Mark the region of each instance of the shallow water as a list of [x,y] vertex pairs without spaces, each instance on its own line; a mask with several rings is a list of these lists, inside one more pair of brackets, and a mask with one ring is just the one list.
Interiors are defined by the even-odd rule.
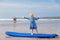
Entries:
[[[49,38],[51,39],[45,38],[30,38],[18,37],[13,37],[7,38],[7,35],[5,33],[6,31],[10,31],[21,32],[31,33],[31,30],[29,28],[29,21],[24,20],[26,21],[20,21],[22,20],[18,21],[16,22],[18,23],[14,24],[13,21],[0,21],[0,40],[38,40],[36,39],[41,40],[60,40],[60,20],[48,20],[42,21],[40,20],[36,21],[38,29],[38,33],[54,33],[59,35],[59,37],[55,38]],[[35,31],[34,29],[34,33],[37,33]]]

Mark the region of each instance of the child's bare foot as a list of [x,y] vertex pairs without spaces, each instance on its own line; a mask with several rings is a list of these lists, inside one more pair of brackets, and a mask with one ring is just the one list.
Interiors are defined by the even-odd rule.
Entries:
[[30,34],[33,35],[33,33]]

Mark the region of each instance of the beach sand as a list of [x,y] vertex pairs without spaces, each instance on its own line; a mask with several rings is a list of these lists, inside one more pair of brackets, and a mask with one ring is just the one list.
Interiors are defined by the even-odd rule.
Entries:
[[[30,33],[31,31],[29,28],[29,24],[26,25],[25,23],[23,26],[23,23],[19,24],[21,23],[15,25],[14,23],[14,25],[12,24],[0,24],[0,40],[38,40],[36,39],[41,40],[60,40],[60,37],[55,38],[31,38],[19,37],[10,37],[5,34],[6,31],[9,31],[20,32]],[[55,33],[59,35],[60,36],[60,27],[53,27],[55,25],[56,26],[55,24],[53,25],[52,26],[52,27],[51,27],[47,25],[49,27],[46,27],[46,24],[43,24],[44,25],[43,27],[41,22],[40,27],[38,23],[39,28],[38,26],[38,33]],[[56,25],[58,26],[60,25]],[[35,31],[34,30],[34,32],[35,32]]]
[[[18,27],[16,28],[14,27],[14,28],[13,27],[8,28],[8,27],[1,27],[1,29],[0,29],[0,40],[37,40],[38,39],[38,40],[60,40],[59,36],[58,38],[50,38],[50,39],[49,38],[24,38],[24,37],[10,37],[5,34],[6,31],[25,32],[27,33],[27,32],[31,32],[29,29],[26,30],[26,28],[23,28],[23,29],[20,28],[20,29]],[[56,33],[56,34],[59,34],[60,33],[59,30],[54,30],[52,31],[52,30],[49,30],[46,27],[45,32],[43,28],[40,27],[40,29],[38,30],[39,31],[39,33]],[[46,30],[48,30],[46,31]],[[40,30],[40,31],[39,30]],[[42,31],[43,30],[43,31]],[[55,32],[54,31],[55,31]],[[9,37],[9,38],[8,37]]]

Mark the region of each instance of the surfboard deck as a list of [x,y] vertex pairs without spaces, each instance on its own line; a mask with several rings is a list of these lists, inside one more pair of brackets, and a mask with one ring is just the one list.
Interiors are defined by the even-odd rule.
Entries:
[[57,34],[38,34],[34,33],[34,34],[29,33],[25,33],[13,32],[6,32],[5,34],[9,36],[18,37],[31,37],[42,38],[54,38],[58,36]]

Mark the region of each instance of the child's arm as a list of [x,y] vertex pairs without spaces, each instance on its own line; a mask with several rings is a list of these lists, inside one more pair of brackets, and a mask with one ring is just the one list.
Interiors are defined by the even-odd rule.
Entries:
[[24,17],[24,19],[30,19],[28,17]]
[[36,18],[34,19],[36,20],[41,19],[38,17]]

